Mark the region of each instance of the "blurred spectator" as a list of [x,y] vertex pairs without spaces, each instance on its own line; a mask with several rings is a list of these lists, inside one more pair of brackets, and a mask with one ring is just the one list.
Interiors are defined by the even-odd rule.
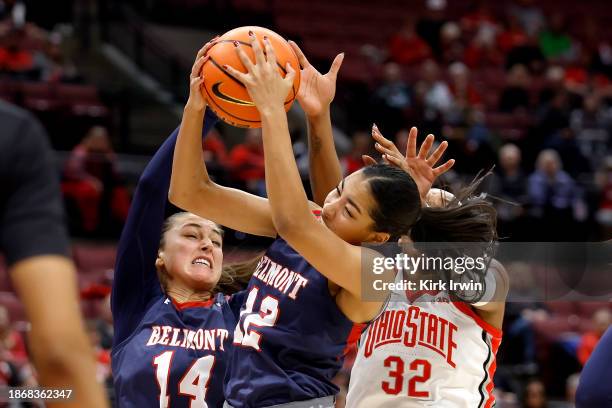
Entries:
[[588,160],[582,152],[576,139],[575,134],[571,128],[566,127],[559,130],[552,135],[544,146],[546,148],[552,148],[558,152],[566,170],[571,177],[580,181],[586,178],[591,179],[591,166]]
[[508,15],[502,31],[497,38],[497,44],[500,50],[505,54],[506,54],[516,47],[520,47],[528,43],[528,37],[520,23],[519,19],[514,15]]
[[600,161],[607,154],[609,137],[608,130],[612,128],[612,113],[609,108],[604,108],[601,103],[601,99],[596,94],[591,94],[584,97],[582,108],[574,110],[570,117],[570,126],[576,135],[576,139],[583,155],[591,159],[591,163],[597,167]]
[[250,128],[246,130],[244,142],[235,146],[230,153],[230,161],[232,172],[234,179],[245,185],[248,191],[261,196],[265,196],[265,174],[263,144],[261,129]]
[[96,378],[99,383],[105,384],[111,375],[111,365],[110,350],[107,350],[101,347],[99,334],[97,330],[97,325],[95,321],[89,320],[86,323],[87,330],[94,353],[94,357],[97,364],[96,369]]
[[418,20],[416,30],[419,36],[425,40],[429,45],[435,56],[440,56],[440,35],[441,27],[446,23],[445,13],[447,4],[447,0],[425,0],[426,7],[425,12],[422,18]]
[[460,20],[462,29],[469,34],[472,34],[477,32],[485,26],[497,26],[498,22],[491,9],[489,3],[485,0],[476,0],[472,5],[471,10],[466,13]]
[[536,0],[515,0],[509,9],[509,15],[515,17],[521,25],[523,29],[528,36],[534,36],[539,33],[544,24],[545,19],[541,10],[536,4]]
[[74,64],[66,58],[61,48],[61,36],[56,33],[52,33],[46,43],[44,56],[41,65],[40,79],[43,81],[50,82],[75,83],[82,82],[82,78]]
[[6,72],[16,78],[27,79],[36,77],[36,68],[34,55],[32,51],[24,48],[23,45],[25,38],[25,31],[21,29],[13,29],[5,36],[3,46],[0,47],[0,71]]
[[601,169],[596,175],[595,180],[601,192],[599,197],[598,208],[596,214],[596,221],[602,226],[606,232],[604,236],[607,240],[610,236],[609,232],[612,231],[612,156],[608,156],[605,160]]
[[27,8],[24,1],[18,0],[0,0],[0,20],[9,20],[12,26],[18,28],[23,27],[26,21]]
[[519,64],[512,67],[508,73],[506,79],[506,86],[502,92],[499,103],[499,110],[502,112],[512,113],[518,110],[527,110],[530,105],[529,85],[530,81],[530,76],[528,71],[524,65]]
[[390,60],[399,64],[409,65],[421,63],[431,56],[431,48],[425,41],[416,34],[415,27],[415,22],[411,19],[407,19],[399,31],[390,38],[388,47]]
[[584,366],[603,334],[612,323],[612,312],[608,309],[598,309],[593,315],[592,319],[593,329],[590,331],[582,335],[577,352],[577,357],[580,363]]
[[121,226],[126,219],[130,204],[128,193],[116,168],[116,158],[106,128],[94,125],[89,131],[82,141],[72,151],[65,165],[62,184],[62,190],[69,204],[76,206],[80,214],[81,226],[84,232],[91,233],[97,230],[106,230],[114,226]]
[[416,85],[416,92],[421,95],[423,101],[426,109],[431,111],[432,117],[440,114],[444,115],[449,109],[452,103],[452,95],[446,83],[440,79],[440,70],[438,64],[432,60],[428,60],[423,63],[421,67],[421,78]]
[[460,26],[455,22],[449,21],[442,26],[440,36],[440,46],[441,60],[447,64],[463,60],[465,51],[465,47],[462,41],[462,32]]
[[516,145],[508,143],[501,147],[498,154],[498,166],[491,180],[491,194],[499,198],[504,201],[497,201],[495,204],[497,210],[499,231],[501,236],[508,237],[514,240],[521,240],[523,224],[520,220],[524,213],[524,206],[527,202],[527,178],[521,167],[521,151]]
[[27,362],[28,358],[24,340],[19,332],[15,330],[11,327],[11,323],[8,311],[6,307],[0,304],[0,349],[1,353],[0,360],[6,361],[20,366]]
[[576,57],[573,43],[571,38],[567,31],[566,19],[561,12],[556,12],[551,16],[548,29],[541,32],[539,36],[539,44],[545,57],[550,60],[559,61],[571,61]]
[[502,65],[504,61],[503,56],[497,45],[496,40],[499,30],[497,26],[489,24],[485,24],[480,27],[471,40],[465,51],[464,58],[465,64],[472,69],[481,67],[498,66]]
[[348,175],[360,169],[364,166],[362,158],[362,155],[370,155],[372,152],[372,139],[369,133],[364,131],[358,131],[354,133],[352,138],[353,142],[353,146],[351,152],[347,155],[341,158],[340,162],[344,175]]
[[548,407],[545,387],[543,382],[538,379],[532,379],[528,381],[525,387],[522,399],[522,408],[546,408]]
[[561,160],[557,152],[551,149],[546,149],[539,153],[536,164],[536,170],[528,178],[528,194],[531,206],[531,215],[541,222],[540,228],[535,229],[541,233],[541,240],[559,241],[570,240],[573,234],[571,230],[574,212],[579,206],[580,199],[578,190],[574,181],[562,168]]
[[553,65],[548,68],[545,75],[545,81],[539,95],[538,101],[540,105],[544,105],[550,103],[554,96],[560,92],[565,91],[565,70],[561,66]]
[[[501,365],[512,366],[513,371],[532,376],[537,371],[536,358],[536,340],[534,325],[549,318],[549,314],[540,300],[544,298],[543,289],[537,285],[535,266],[524,262],[513,262],[507,265],[511,278],[511,290],[505,313],[503,326],[504,332],[504,341],[501,345],[499,359]],[[512,389],[517,392],[516,385]],[[508,382],[513,382],[511,378]]]
[[392,62],[384,65],[383,74],[383,82],[374,92],[373,108],[377,120],[390,130],[395,131],[401,127],[404,121],[404,112],[412,106],[412,92],[408,85],[402,80],[400,68],[398,64]]
[[507,53],[505,66],[507,70],[515,65],[520,64],[526,66],[532,74],[539,74],[544,71],[546,64],[546,60],[540,48],[536,37],[528,37],[526,43],[513,48]]
[[218,183],[225,184],[225,179],[226,169],[229,164],[229,158],[226,146],[219,133],[216,129],[213,128],[204,140],[202,145],[204,158],[209,175]]
[[447,116],[447,121],[451,124],[461,124],[465,122],[470,108],[481,103],[482,99],[479,93],[470,82],[469,70],[462,62],[455,62],[448,67],[450,79],[449,89],[452,95],[452,105]]

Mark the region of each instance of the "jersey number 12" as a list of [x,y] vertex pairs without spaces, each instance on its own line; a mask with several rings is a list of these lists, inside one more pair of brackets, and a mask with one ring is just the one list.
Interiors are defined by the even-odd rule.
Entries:
[[250,326],[259,327],[271,327],[275,324],[279,314],[278,303],[280,302],[275,298],[271,296],[266,296],[261,302],[259,311],[253,311],[254,306],[259,290],[257,287],[253,287],[249,293],[245,304],[245,308],[240,313],[240,319],[236,327],[234,334],[234,344],[253,348],[260,352],[261,334]]

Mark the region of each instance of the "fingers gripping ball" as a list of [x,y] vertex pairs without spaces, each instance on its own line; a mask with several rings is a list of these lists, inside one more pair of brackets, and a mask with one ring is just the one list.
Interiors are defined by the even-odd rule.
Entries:
[[300,81],[300,72],[298,59],[288,42],[275,32],[265,28],[253,26],[247,26],[234,29],[221,36],[207,53],[208,59],[201,70],[204,78],[203,90],[204,96],[208,105],[220,119],[231,125],[239,127],[257,128],[261,127],[261,121],[259,113],[243,84],[223,69],[223,65],[228,65],[246,74],[247,71],[236,53],[234,42],[238,41],[253,63],[255,63],[255,56],[251,48],[249,38],[249,31],[253,31],[261,45],[262,49],[264,48],[263,40],[264,36],[268,37],[274,49],[277,59],[278,69],[282,76],[286,75],[286,63],[290,63],[296,72],[293,87],[284,103],[286,112],[289,110],[298,93]]

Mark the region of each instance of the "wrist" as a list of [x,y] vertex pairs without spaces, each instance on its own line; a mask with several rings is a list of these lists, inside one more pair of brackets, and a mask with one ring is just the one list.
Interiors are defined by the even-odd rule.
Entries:
[[206,108],[206,104],[202,103],[203,104],[196,103],[190,100],[189,99],[185,105],[184,110],[185,113],[194,113],[203,114]]
[[267,107],[259,109],[260,116],[262,121],[267,119],[271,119],[279,116],[280,115],[286,115],[286,113],[284,109],[284,106],[270,106],[272,107]]
[[326,107],[322,109],[319,113],[312,115],[307,114],[307,119],[312,125],[316,126],[327,122],[330,118],[330,105],[327,105]]

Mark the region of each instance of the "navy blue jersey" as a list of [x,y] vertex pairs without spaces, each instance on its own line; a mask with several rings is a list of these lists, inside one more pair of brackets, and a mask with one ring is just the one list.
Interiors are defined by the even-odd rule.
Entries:
[[139,325],[127,339],[113,348],[112,361],[117,402],[119,407],[222,407],[224,402],[223,381],[232,346],[232,331],[236,321],[224,295],[219,294],[208,302],[191,302],[179,304],[164,296],[152,302]]
[[234,350],[227,374],[225,391],[227,400],[233,407],[263,407],[284,403],[335,395],[339,390],[331,381],[342,365],[344,353],[350,336],[357,333],[362,326],[353,324],[339,309],[329,291],[328,280],[315,269],[282,239],[278,238],[270,247],[259,263],[248,285],[245,302],[241,308],[239,322],[234,333]]
[[[181,305],[175,304],[162,293],[155,265],[166,209],[174,148],[178,132],[178,128],[162,145],[146,168],[139,181],[119,244],[111,302],[114,321],[114,333],[112,364],[118,407],[183,407],[196,406],[221,407],[224,399],[223,392],[224,371],[231,351],[231,339],[237,319],[229,303],[242,303],[240,294],[228,301],[222,294],[209,302],[192,302]],[[211,128],[216,119],[207,112],[204,134]]]

